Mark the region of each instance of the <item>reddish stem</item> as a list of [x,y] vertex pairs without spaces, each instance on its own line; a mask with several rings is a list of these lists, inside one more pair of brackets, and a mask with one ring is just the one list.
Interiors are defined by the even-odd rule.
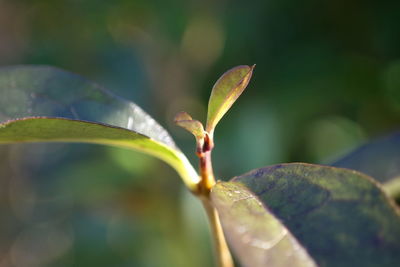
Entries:
[[217,265],[220,267],[233,267],[233,261],[228,247],[226,242],[219,218],[217,210],[213,206],[210,200],[210,193],[211,189],[216,183],[212,168],[211,153],[214,145],[212,140],[206,132],[206,134],[202,144],[198,142],[197,153],[196,153],[199,158],[201,181],[198,188],[198,193],[202,201],[204,207],[207,213],[212,232],[217,259]]

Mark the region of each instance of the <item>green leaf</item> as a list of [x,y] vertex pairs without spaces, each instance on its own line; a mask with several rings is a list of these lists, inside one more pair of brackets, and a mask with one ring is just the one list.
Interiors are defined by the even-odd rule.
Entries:
[[391,197],[400,200],[400,134],[399,132],[370,142],[356,149],[350,153],[339,159],[330,165],[332,166],[353,169],[367,174],[373,177],[378,181],[382,183],[384,191]]
[[[399,211],[394,204],[383,192],[379,186],[372,178],[355,171],[325,166],[297,163],[271,166],[255,170],[226,182],[218,183],[212,190],[211,194],[212,200],[220,214],[221,220],[228,239],[242,262],[247,266],[266,266],[268,262],[262,261],[252,261],[246,258],[246,254],[254,255],[257,248],[251,245],[259,241],[275,240],[266,229],[261,234],[262,224],[269,225],[275,223],[273,216],[282,223],[282,227],[286,227],[319,266],[397,266],[400,261],[400,220]],[[283,239],[272,248],[263,250],[266,261],[272,257],[277,258],[276,252],[282,257],[290,257],[279,249],[281,242],[288,242]],[[288,260],[288,264],[276,265],[293,267],[304,266],[301,261],[297,266]],[[296,243],[289,251],[296,251]],[[235,194],[240,194],[244,196],[238,198]]]
[[383,183],[387,182],[393,178],[400,175],[400,132],[398,132],[386,137],[375,140],[363,145],[341,158],[330,164],[329,165],[337,167],[353,169],[367,174],[375,178],[379,181]]
[[400,204],[400,176],[396,177],[383,184],[382,187],[389,197],[391,197],[396,200],[397,203]]
[[210,97],[208,105],[208,110],[206,130],[212,137],[215,127],[219,121],[230,108],[247,86],[251,78],[255,65],[251,66],[242,65],[233,68],[224,73],[218,80],[213,87]]
[[212,190],[211,198],[218,211],[228,240],[231,244],[243,266],[272,266],[276,267],[289,266],[297,267],[300,266],[316,266],[313,260],[288,230],[275,216],[268,211],[253,193],[240,183],[226,182],[218,182]]
[[0,90],[1,94],[0,103],[0,122],[17,118],[43,116],[48,117],[58,117],[103,123],[128,129],[148,136],[170,147],[177,148],[168,132],[138,106],[134,103],[113,94],[95,83],[87,80],[80,76],[53,67],[45,66],[14,66],[10,67],[0,68]]
[[205,134],[205,132],[202,124],[200,121],[192,119],[192,118],[188,113],[184,112],[180,112],[175,116],[174,121],[177,125],[185,129],[191,133],[195,136],[197,140],[200,140],[204,138]]
[[0,144],[34,142],[59,142],[90,143],[108,145],[137,150],[153,155],[165,161],[175,168],[190,189],[194,189],[198,181],[198,176],[186,158],[181,152],[141,134],[123,128],[97,123],[67,119],[59,118],[53,118],[37,117],[35,118],[27,118],[9,121],[0,125]]
[[198,176],[188,160],[176,146],[168,132],[138,106],[131,102],[112,94],[93,82],[88,81],[79,76],[56,68],[44,66],[14,66],[0,69],[0,123],[0,143],[61,141],[66,142],[84,142],[114,145],[136,149],[156,156],[164,160],[176,169],[190,189],[194,189],[199,180]]

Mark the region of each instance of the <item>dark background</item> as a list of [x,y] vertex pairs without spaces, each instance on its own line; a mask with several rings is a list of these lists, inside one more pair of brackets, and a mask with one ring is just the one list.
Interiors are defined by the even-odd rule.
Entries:
[[[299,161],[317,163],[327,163],[370,139],[395,131],[400,125],[400,1],[315,1],[284,1],[116,0],[112,1],[98,0],[0,0],[0,66],[20,64],[39,64],[52,65],[80,74],[105,86],[110,90],[140,105],[169,130],[181,148],[195,164],[194,139],[187,133],[173,125],[173,116],[183,109],[204,122],[206,115],[206,106],[212,86],[221,74],[233,66],[244,64],[258,64],[248,88],[217,127],[214,156],[214,168],[219,179],[227,179],[256,168],[277,163]],[[1,177],[0,182],[0,266],[208,266],[212,263],[207,228],[202,211],[172,169],[160,161],[131,151],[92,145],[34,145],[2,146],[0,152]]]

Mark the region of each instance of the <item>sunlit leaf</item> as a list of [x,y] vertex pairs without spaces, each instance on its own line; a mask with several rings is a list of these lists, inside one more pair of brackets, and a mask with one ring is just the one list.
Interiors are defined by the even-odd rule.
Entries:
[[[221,182],[214,187],[211,194],[214,203],[221,216],[221,220],[228,239],[242,262],[247,266],[268,266],[268,260],[280,253],[281,257],[289,257],[278,248],[283,245],[284,239],[271,248],[261,249],[253,244],[274,240],[271,233],[261,232],[261,221],[267,225],[276,223],[274,216],[282,223],[281,229],[286,228],[315,261],[318,266],[397,266],[400,261],[400,222],[399,211],[394,204],[383,192],[372,178],[355,171],[324,166],[298,163],[271,166],[255,170],[233,179],[229,182]],[[246,254],[255,255],[257,250],[265,254],[264,261],[257,261],[259,257],[251,257],[255,260],[246,258]],[[276,265],[293,267],[303,266],[301,261],[298,266],[288,259],[288,264]],[[297,243],[293,243],[291,251],[296,250]],[[248,216],[253,219],[243,219]]]
[[215,127],[219,121],[230,108],[247,86],[251,78],[255,65],[251,66],[242,65],[233,68],[224,73],[218,80],[215,84],[212,90],[209,101],[208,106],[208,110],[206,130],[212,135]]
[[0,121],[11,120],[11,119],[36,116],[57,117],[98,122],[120,127],[128,129],[148,136],[169,146],[176,148],[174,142],[166,130],[161,126],[138,106],[132,102],[114,95],[100,86],[77,75],[53,67],[45,66],[14,66],[10,67],[0,68],[0,90],[1,94],[0,103]]
[[22,142],[38,142],[53,141],[84,142],[116,145],[140,150],[158,157],[172,165],[180,174],[188,186],[192,189],[199,180],[198,176],[186,158],[176,146],[167,131],[139,107],[131,102],[113,95],[101,87],[78,76],[52,67],[42,66],[14,66],[0,69],[0,122],[2,122],[0,129],[0,143]]
[[314,262],[302,246],[298,242],[288,230],[275,216],[268,211],[253,193],[243,185],[239,183],[225,182],[219,182],[214,187],[211,195],[213,203],[217,208],[222,221],[224,230],[230,243],[234,249],[243,266],[272,266],[276,267],[289,266],[316,266]]
[[383,188],[384,190],[388,195],[396,200],[399,205],[400,203],[400,176],[398,177],[396,177],[387,182],[383,184]]
[[205,135],[203,126],[201,122],[197,120],[192,119],[192,118],[188,113],[184,112],[180,112],[175,116],[174,121],[177,125],[185,129],[193,134],[198,140],[204,138],[204,134]]

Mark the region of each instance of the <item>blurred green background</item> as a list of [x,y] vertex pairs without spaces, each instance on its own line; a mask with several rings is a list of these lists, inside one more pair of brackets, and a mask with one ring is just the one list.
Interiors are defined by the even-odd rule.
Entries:
[[[56,66],[80,74],[105,86],[110,90],[139,104],[169,130],[179,145],[195,165],[194,140],[189,134],[173,125],[173,116],[183,109],[204,122],[209,93],[215,80],[230,67],[243,64],[257,64],[253,78],[247,90],[217,127],[214,154],[214,168],[219,179],[226,179],[259,167],[276,163],[298,161],[318,163],[329,162],[370,139],[395,131],[400,125],[400,1],[315,1],[268,1],[154,0],[0,0],[0,66],[19,64],[43,64]],[[0,188],[0,267],[66,266],[212,266],[212,254],[204,215],[197,202],[187,191],[172,169],[160,161],[129,151],[92,145],[30,145],[0,146],[1,171]]]

